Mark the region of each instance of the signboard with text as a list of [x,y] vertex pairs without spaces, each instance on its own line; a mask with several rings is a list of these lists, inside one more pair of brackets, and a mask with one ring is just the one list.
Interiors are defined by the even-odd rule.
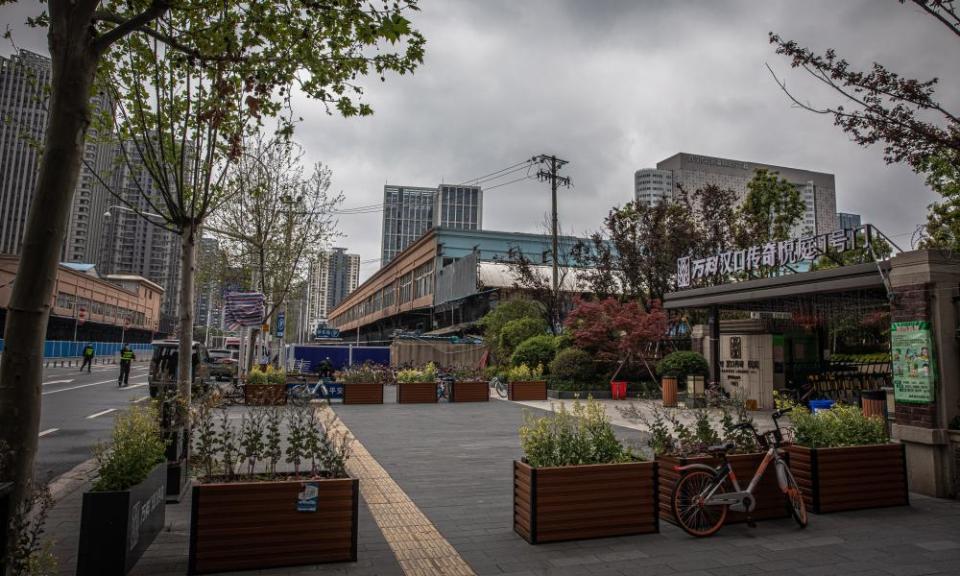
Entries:
[[741,250],[731,250],[703,258],[682,257],[677,260],[676,280],[678,288],[686,288],[706,279],[726,276],[731,274],[759,270],[763,268],[777,268],[814,260],[829,251],[839,254],[855,248],[855,229],[846,229],[823,234],[807,236],[754,246]]
[[891,333],[891,345],[894,392],[896,402],[915,403],[927,403],[935,401],[935,388],[937,373],[930,323],[925,321],[911,321],[909,322],[893,322]]

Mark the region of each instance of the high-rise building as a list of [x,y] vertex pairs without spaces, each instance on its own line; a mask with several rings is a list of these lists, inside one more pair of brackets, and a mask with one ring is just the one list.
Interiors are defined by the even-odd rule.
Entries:
[[345,248],[333,248],[332,250],[321,252],[318,258],[309,264],[307,293],[308,307],[307,314],[309,326],[311,330],[321,323],[325,322],[329,311],[336,307],[346,296],[356,289],[359,283],[360,256],[356,254],[348,254]]
[[814,233],[820,234],[838,229],[836,205],[835,178],[833,174],[771,165],[767,164],[682,153],[678,153],[658,163],[656,172],[669,172],[672,176],[672,190],[675,195],[680,186],[689,193],[711,184],[735,191],[741,201],[748,193],[747,183],[753,178],[757,168],[772,171],[796,186],[805,205],[805,213],[794,231],[798,234]]
[[[0,167],[0,253],[19,254],[36,185],[40,161],[38,149],[44,140],[47,122],[49,97],[46,91],[51,79],[52,70],[50,58],[24,50],[20,50],[9,58],[0,57]],[[102,175],[108,168],[110,146],[92,126],[87,133],[83,153],[83,162],[74,195],[73,204],[61,255],[62,261],[94,263],[100,253],[101,219],[108,193],[92,173],[91,167]],[[98,95],[93,98],[91,104],[96,114],[112,107],[107,97]]]
[[[100,258],[96,266],[103,274],[133,274],[142,276],[162,286],[165,291],[161,309],[160,331],[171,332],[176,326],[179,308],[180,252],[180,236],[152,222],[160,223],[159,218],[148,218],[118,206],[108,210],[110,217],[104,219]],[[159,188],[138,155],[134,145],[128,142],[126,152],[126,161],[117,163],[109,176],[109,183],[113,191],[122,198],[125,205],[134,207],[145,215],[152,211],[148,197],[154,205],[162,205]],[[120,144],[116,144],[115,155],[123,154]]]
[[218,271],[218,265],[221,260],[219,241],[215,238],[203,236],[197,244],[197,278],[195,292],[195,306],[194,325],[221,329],[222,286],[222,280]]
[[384,196],[381,266],[383,266],[432,227],[441,227],[460,230],[480,230],[482,226],[482,189],[478,186],[454,185],[442,184],[436,188],[384,185]]
[[856,229],[860,228],[862,224],[861,219],[861,215],[850,213],[839,212],[837,215],[838,219],[838,225],[839,229]]
[[635,192],[635,202],[649,206],[653,206],[658,204],[671,197],[673,189],[673,173],[669,170],[647,169],[640,169],[635,172],[635,180],[634,184]]

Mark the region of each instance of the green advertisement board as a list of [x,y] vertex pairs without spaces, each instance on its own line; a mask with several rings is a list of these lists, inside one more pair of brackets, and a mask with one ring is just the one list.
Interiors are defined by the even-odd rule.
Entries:
[[937,372],[930,326],[928,321],[912,321],[910,322],[893,322],[891,334],[892,363],[895,400],[899,402],[912,403],[928,403],[934,401]]

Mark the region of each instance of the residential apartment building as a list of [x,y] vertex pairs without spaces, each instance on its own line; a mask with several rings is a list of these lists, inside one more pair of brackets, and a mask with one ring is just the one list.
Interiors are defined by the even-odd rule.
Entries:
[[[19,255],[30,209],[35,191],[40,161],[38,151],[44,140],[48,116],[48,97],[46,89],[50,82],[52,71],[50,58],[24,50],[20,50],[8,58],[0,57],[0,253]],[[83,152],[83,162],[75,191],[61,257],[66,262],[95,262],[100,252],[102,214],[107,200],[107,192],[94,175],[93,170],[102,175],[109,170],[111,147],[93,125],[88,131]],[[105,96],[94,96],[92,104],[95,113],[112,112],[112,105]]]
[[478,186],[454,185],[442,184],[435,188],[388,185],[384,185],[384,202],[382,236],[381,267],[385,265],[432,227],[442,226],[449,229],[470,230],[482,230],[482,189]]
[[307,311],[308,325],[311,331],[327,320],[328,313],[356,289],[359,283],[360,256],[356,254],[348,254],[345,248],[333,248],[332,250],[321,252],[320,256],[309,264],[307,293],[308,307]]
[[[672,176],[671,194],[676,194],[680,186],[689,193],[711,184],[735,191],[741,201],[748,193],[747,183],[753,178],[757,168],[772,171],[796,186],[805,205],[805,213],[794,231],[798,234],[820,234],[836,230],[838,226],[836,207],[836,191],[835,178],[833,174],[746,161],[705,156],[686,153],[679,153],[657,163],[656,170],[647,169],[638,171],[635,177],[635,190],[637,190],[636,177],[657,174],[663,175],[663,186],[655,189],[658,194],[666,185],[666,172]],[[652,178],[644,182],[653,183]]]
[[[161,307],[160,331],[171,332],[177,324],[179,305],[178,301],[180,274],[180,236],[162,227],[158,218],[147,219],[126,208],[119,201],[107,210],[111,216],[104,218],[101,251],[97,266],[103,274],[130,274],[143,276],[164,288],[165,294]],[[152,213],[152,208],[148,199],[155,205],[162,205],[159,189],[143,162],[139,158],[133,144],[127,143],[126,161],[117,163],[110,175],[109,183],[113,191],[123,198],[125,206],[132,206],[143,213]],[[114,154],[118,156],[124,153],[119,144],[115,144]]]

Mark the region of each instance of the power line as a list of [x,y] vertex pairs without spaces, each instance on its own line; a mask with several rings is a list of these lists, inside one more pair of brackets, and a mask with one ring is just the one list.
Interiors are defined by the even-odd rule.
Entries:
[[478,182],[483,180],[488,179],[492,176],[511,170],[528,165],[532,164],[532,159],[526,160],[501,169],[463,182],[459,185],[468,185],[473,182]]

